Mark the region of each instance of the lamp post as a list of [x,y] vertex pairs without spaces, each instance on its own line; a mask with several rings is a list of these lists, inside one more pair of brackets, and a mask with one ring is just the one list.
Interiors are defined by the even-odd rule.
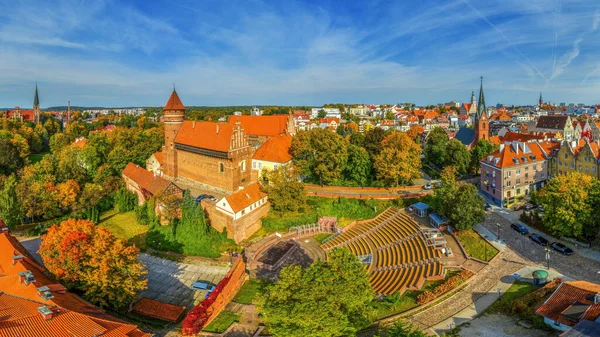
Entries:
[[497,289],[498,293],[498,297],[501,302],[501,289],[499,286]]
[[546,257],[547,266],[547,270],[551,269],[550,268],[550,248],[546,247],[545,249],[546,253],[545,257]]
[[499,223],[497,223],[497,239],[499,243],[500,241],[500,230],[501,224]]

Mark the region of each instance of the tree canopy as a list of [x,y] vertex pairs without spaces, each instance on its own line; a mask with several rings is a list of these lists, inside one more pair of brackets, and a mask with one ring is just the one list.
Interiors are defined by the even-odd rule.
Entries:
[[421,176],[420,167],[421,169],[421,147],[417,144],[404,133],[397,132],[389,135],[381,142],[381,150],[379,154],[375,156],[374,164],[376,175],[378,179],[385,182],[390,185],[397,186],[401,184],[407,184]]
[[292,265],[283,269],[280,273],[278,282],[266,290],[265,294],[259,298],[258,309],[272,336],[299,337],[311,336],[320,337],[351,336],[368,325],[369,306],[365,304],[372,301],[374,295],[368,279],[366,270],[356,257],[346,248],[333,250],[327,261],[318,261],[308,268],[304,269],[297,265]]
[[428,135],[425,147],[424,148],[424,153],[426,160],[432,163],[438,167],[442,168],[446,162],[446,154],[447,144],[449,139],[446,133],[443,129],[439,127],[435,127]]
[[321,184],[327,184],[340,179],[347,160],[347,147],[346,140],[338,134],[325,129],[316,128],[309,131],[300,131],[292,140],[290,151],[294,158],[294,163],[303,175],[310,176]]
[[269,201],[273,210],[279,212],[296,212],[302,209],[306,206],[306,189],[304,184],[299,181],[299,175],[297,169],[292,165],[283,165],[274,170],[266,171],[263,174],[264,179],[261,180],[261,187],[268,195]]

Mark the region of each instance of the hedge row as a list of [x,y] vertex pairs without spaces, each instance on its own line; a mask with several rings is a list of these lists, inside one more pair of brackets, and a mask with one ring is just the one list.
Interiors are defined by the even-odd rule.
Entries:
[[474,274],[468,270],[463,270],[459,273],[449,278],[441,284],[437,286],[431,291],[425,291],[417,296],[417,304],[421,305],[429,302],[433,300],[443,294],[457,287],[468,279]]

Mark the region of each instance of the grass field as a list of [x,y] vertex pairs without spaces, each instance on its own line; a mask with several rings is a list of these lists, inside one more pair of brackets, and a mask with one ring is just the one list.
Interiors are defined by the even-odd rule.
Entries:
[[229,326],[235,322],[239,322],[240,315],[230,311],[222,311],[217,318],[208,325],[203,331],[208,332],[219,333],[223,333]]
[[468,255],[474,258],[484,261],[490,261],[498,252],[498,250],[490,244],[477,233],[473,230],[465,230],[458,232],[457,237],[465,249]]
[[486,313],[495,314],[499,312],[501,313],[510,314],[510,306],[514,300],[532,292],[539,289],[531,283],[518,280],[515,280],[512,286],[504,293],[500,299],[495,302],[489,307],[485,311]]
[[36,163],[42,160],[42,158],[46,155],[50,153],[48,152],[41,152],[43,153],[30,154],[28,158],[30,163]]
[[116,213],[113,209],[103,214],[100,219],[99,225],[111,231],[117,238],[127,240],[130,244],[134,244],[142,251],[146,249],[146,234],[148,230],[148,226],[138,224],[135,215],[133,211],[122,213]]
[[271,284],[270,283],[263,281],[255,279],[250,279],[245,283],[236,295],[232,301],[243,304],[252,304],[258,293],[261,293],[267,285]]

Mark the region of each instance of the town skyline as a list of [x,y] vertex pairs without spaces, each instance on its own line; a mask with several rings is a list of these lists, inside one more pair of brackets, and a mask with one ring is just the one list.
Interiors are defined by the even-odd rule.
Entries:
[[[30,105],[34,83],[39,82],[42,107],[64,105],[70,100],[73,105],[113,107],[130,106],[162,106],[161,98],[174,81],[189,105],[205,106],[260,105],[304,105],[317,106],[327,103],[384,103],[409,101],[419,105],[432,105],[453,100],[467,103],[471,91],[478,87],[479,76],[484,76],[490,104],[534,105],[541,90],[546,101],[593,104],[600,102],[600,65],[595,57],[599,48],[600,5],[592,2],[571,4],[551,1],[511,2],[477,4],[465,0],[452,2],[429,1],[417,4],[384,3],[347,6],[334,3],[289,2],[281,3],[264,1],[230,4],[180,2],[147,4],[140,2],[120,3],[107,1],[75,4],[61,0],[53,2],[0,4],[0,39],[4,47],[1,51],[0,105],[9,107]],[[30,17],[27,25],[20,24],[18,18]]]

